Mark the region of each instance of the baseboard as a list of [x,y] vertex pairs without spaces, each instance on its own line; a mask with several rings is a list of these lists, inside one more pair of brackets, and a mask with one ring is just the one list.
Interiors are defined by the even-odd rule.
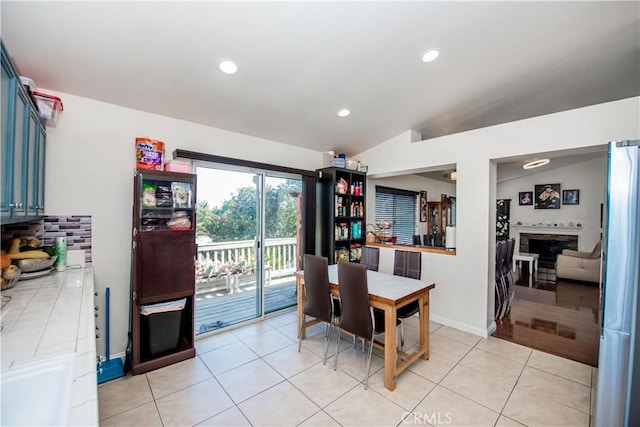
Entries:
[[484,329],[473,326],[457,321],[430,313],[430,320],[446,326],[476,335],[481,337],[486,338],[491,335],[496,331],[497,327],[495,322],[491,323],[488,328]]

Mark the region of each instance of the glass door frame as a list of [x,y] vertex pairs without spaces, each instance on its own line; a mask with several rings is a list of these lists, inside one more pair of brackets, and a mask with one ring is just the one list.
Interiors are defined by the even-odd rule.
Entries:
[[[258,202],[256,205],[256,218],[255,261],[256,299],[256,316],[254,317],[229,326],[233,327],[262,320],[275,312],[265,313],[266,274],[265,267],[266,233],[266,184],[267,178],[292,179],[302,181],[303,176],[298,174],[224,163],[201,161],[193,161],[193,173],[197,175],[197,168],[213,169],[250,174],[257,178],[255,188]],[[226,328],[226,326],[218,329],[201,333],[214,332]],[[302,251],[299,246],[296,251]],[[196,195],[196,203],[198,200],[198,195]]]

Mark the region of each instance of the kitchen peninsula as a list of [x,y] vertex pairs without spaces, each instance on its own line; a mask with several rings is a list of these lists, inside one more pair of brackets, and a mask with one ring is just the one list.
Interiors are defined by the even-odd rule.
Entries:
[[96,372],[96,337],[94,307],[94,281],[92,267],[87,267],[59,272],[54,271],[42,277],[19,281],[14,287],[2,291],[1,373],[2,401],[2,425],[15,425],[16,420],[25,425],[98,425],[97,377]]

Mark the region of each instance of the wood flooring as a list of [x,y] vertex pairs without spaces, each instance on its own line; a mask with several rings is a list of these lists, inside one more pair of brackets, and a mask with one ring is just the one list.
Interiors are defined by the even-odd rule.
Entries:
[[525,267],[513,274],[521,276],[517,280],[514,299],[511,310],[501,321],[497,321],[497,329],[493,336],[590,365],[596,367],[598,361],[600,313],[599,308],[599,289],[598,284],[568,281],[556,278],[554,270],[541,268],[529,287],[529,273]]
[[[259,311],[260,302],[257,298],[255,287],[255,283],[240,286],[240,290],[232,293],[223,292],[211,293],[204,292],[196,294],[195,313],[195,334],[197,335],[256,318]],[[296,284],[294,277],[277,284],[265,287],[265,296],[264,309],[266,314],[297,305]]]

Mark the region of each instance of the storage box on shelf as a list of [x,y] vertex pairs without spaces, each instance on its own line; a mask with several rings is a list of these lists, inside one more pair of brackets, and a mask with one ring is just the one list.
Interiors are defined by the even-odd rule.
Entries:
[[343,168],[330,167],[330,168],[319,169],[318,196],[320,207],[318,221],[322,231],[317,240],[317,252],[328,258],[330,263],[335,263],[341,260],[360,261],[361,248],[365,241],[365,195],[366,177],[365,173]]
[[182,162],[174,160],[169,161],[165,162],[164,167],[165,171],[177,172],[186,173],[191,173],[191,164],[186,162]]
[[63,111],[63,105],[61,99],[58,97],[40,92],[35,91],[32,93],[38,108],[40,118],[43,119],[46,125],[52,127],[57,126],[60,111]]

